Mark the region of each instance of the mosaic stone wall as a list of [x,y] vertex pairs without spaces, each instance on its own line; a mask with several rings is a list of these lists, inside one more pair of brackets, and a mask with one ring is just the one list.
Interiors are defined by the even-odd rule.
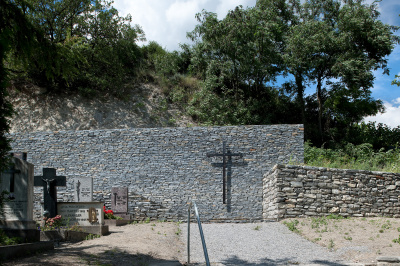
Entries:
[[[129,187],[129,212],[134,219],[142,220],[148,217],[152,219],[186,220],[188,201],[195,200],[198,206],[203,221],[261,221],[263,212],[263,175],[275,165],[291,162],[303,162],[303,151],[304,131],[302,125],[270,125],[262,126],[212,127],[132,129],[38,132],[23,134],[11,134],[13,152],[23,151],[28,153],[28,162],[35,164],[35,175],[42,175],[42,168],[47,167],[57,168],[57,175],[67,176],[67,187],[58,187],[58,201],[73,202],[73,178],[83,176],[93,177],[93,195],[94,201],[102,201],[110,208],[112,187]],[[235,156],[228,160],[227,204],[222,203],[222,157],[208,157],[206,153],[222,153],[223,140],[231,153],[241,153],[243,157]],[[41,217],[40,206],[43,188],[35,188],[34,212],[37,218]]]

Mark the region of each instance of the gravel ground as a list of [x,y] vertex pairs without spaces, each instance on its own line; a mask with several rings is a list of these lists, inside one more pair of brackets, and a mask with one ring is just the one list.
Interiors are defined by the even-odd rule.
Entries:
[[[346,263],[340,259],[338,254],[311,242],[288,230],[287,227],[277,222],[268,222],[264,223],[230,224],[202,224],[206,242],[209,258],[211,263],[221,263],[224,265],[274,265],[297,264],[345,265]],[[196,223],[191,223],[190,244],[190,261],[200,263],[205,261],[198,227]],[[187,235],[187,224],[181,224],[180,227],[182,231],[181,237],[186,243]],[[182,255],[181,261],[187,261],[187,251],[185,250]]]

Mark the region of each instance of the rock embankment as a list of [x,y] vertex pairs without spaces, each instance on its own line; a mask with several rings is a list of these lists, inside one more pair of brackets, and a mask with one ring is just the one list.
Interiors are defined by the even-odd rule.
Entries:
[[160,127],[173,126],[190,126],[194,124],[192,120],[184,115],[177,107],[169,103],[165,96],[157,86],[149,84],[144,84],[131,89],[129,94],[122,99],[111,96],[104,96],[101,98],[87,98],[80,95],[54,95],[44,92],[43,89],[30,85],[26,85],[11,89],[9,98],[14,108],[15,114],[11,120],[11,132],[53,131],[68,130],[83,130],[106,129]]

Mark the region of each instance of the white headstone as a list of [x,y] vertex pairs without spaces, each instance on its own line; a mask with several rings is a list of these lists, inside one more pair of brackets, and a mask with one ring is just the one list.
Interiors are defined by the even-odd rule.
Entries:
[[34,165],[26,161],[19,158],[12,157],[11,161],[12,163],[9,169],[1,173],[1,180],[0,187],[1,191],[9,191],[9,200],[4,203],[3,212],[3,216],[0,220],[0,228],[19,229],[36,229],[35,223],[33,220],[33,204],[34,198],[33,194],[34,182]]
[[91,177],[79,177],[74,179],[74,201],[77,202],[92,202],[93,200],[93,178]]
[[57,208],[58,214],[61,215],[63,221],[68,223],[69,226],[77,225],[84,226],[88,226],[101,225],[104,223],[103,204],[102,202],[73,202],[75,203],[67,202],[57,202]]

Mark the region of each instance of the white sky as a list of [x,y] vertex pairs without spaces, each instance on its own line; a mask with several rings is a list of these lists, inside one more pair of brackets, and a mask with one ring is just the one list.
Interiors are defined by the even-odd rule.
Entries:
[[192,31],[198,23],[195,17],[196,13],[200,13],[203,9],[208,11],[217,13],[219,19],[224,18],[228,11],[233,9],[238,5],[242,5],[244,8],[255,5],[256,0],[115,0],[113,6],[124,16],[128,14],[132,15],[133,24],[139,24],[145,32],[147,41],[155,41],[168,51],[179,50],[179,44],[190,43],[186,37],[186,33]]
[[[204,9],[208,11],[217,13],[219,19],[223,19],[229,10],[233,9],[238,5],[242,5],[244,8],[254,6],[257,0],[114,0],[114,7],[124,16],[131,13],[134,24],[139,24],[145,32],[147,41],[155,41],[160,44],[163,48],[170,51],[179,50],[179,44],[190,43],[186,37],[186,33],[192,31],[198,23],[195,18],[195,14],[200,12]],[[385,103],[387,112],[374,117],[368,117],[364,121],[376,121],[379,123],[384,123],[392,127],[396,127],[400,125],[400,88],[390,84],[394,77],[394,75],[400,71],[400,63],[399,48],[398,46],[389,58],[389,66],[392,70],[390,76],[384,76],[379,73],[376,74],[375,86],[372,90],[373,98],[382,99]],[[400,26],[400,0],[382,0],[379,4],[379,9],[381,13],[381,18],[384,23]],[[370,3],[374,0],[367,0],[366,3]]]

